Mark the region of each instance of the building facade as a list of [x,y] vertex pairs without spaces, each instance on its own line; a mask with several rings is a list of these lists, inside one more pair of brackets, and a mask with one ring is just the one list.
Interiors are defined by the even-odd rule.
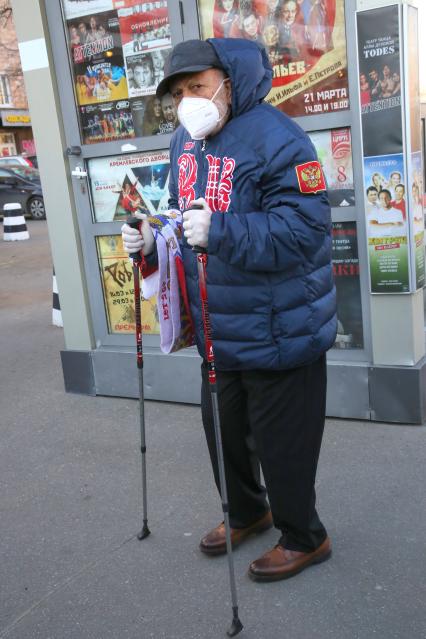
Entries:
[[0,3],[0,156],[22,154],[35,155],[35,146],[31,126],[31,122],[22,69],[17,38],[10,3],[8,1]]
[[[36,139],[50,235],[64,323],[65,348],[61,355],[65,386],[70,392],[129,397],[138,397],[135,351],[135,313],[131,266],[121,246],[120,228],[127,215],[123,200],[129,190],[152,215],[167,209],[170,136],[177,122],[167,105],[155,101],[155,87],[161,79],[165,56],[175,43],[192,38],[225,37],[261,37],[268,49],[275,76],[268,101],[294,118],[313,140],[327,180],[333,219],[333,258],[338,300],[338,337],[328,356],[328,416],[421,424],[426,418],[426,370],[423,289],[425,276],[423,211],[416,195],[423,193],[418,76],[417,11],[407,0],[255,0],[251,2],[215,0],[33,0],[12,0]],[[200,395],[200,358],[193,347],[168,356],[161,353],[156,298],[142,300],[145,398],[198,403]],[[377,204],[372,217],[366,190],[386,190],[391,201]]]

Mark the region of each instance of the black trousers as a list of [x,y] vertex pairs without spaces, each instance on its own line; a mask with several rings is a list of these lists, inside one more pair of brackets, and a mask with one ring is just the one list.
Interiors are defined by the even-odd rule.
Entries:
[[[324,541],[327,533],[316,512],[315,477],[324,427],[326,391],[326,358],[324,354],[314,363],[290,370],[278,371],[257,370],[243,371],[217,371],[218,396],[231,528],[246,527],[262,517],[268,509],[268,497],[275,525],[283,533],[279,543],[292,550],[313,551]],[[202,363],[202,417],[216,484],[219,490],[219,480],[212,408],[208,379],[207,365]],[[266,489],[261,484],[259,462],[265,479]]]

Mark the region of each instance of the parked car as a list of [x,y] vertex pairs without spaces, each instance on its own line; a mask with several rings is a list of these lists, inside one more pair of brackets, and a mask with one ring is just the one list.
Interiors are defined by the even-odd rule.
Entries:
[[29,157],[20,155],[13,156],[0,156],[0,167],[4,167],[6,168],[10,165],[16,165],[18,164],[33,167],[33,162]]
[[20,177],[31,182],[36,183],[41,183],[39,170],[37,168],[26,165],[20,164],[14,164],[12,165],[8,165],[4,167],[0,167],[6,169],[7,171],[11,171]]
[[36,155],[28,155],[24,157],[34,168],[38,168],[38,159]]
[[[4,168],[0,166],[0,209],[2,213],[5,204],[10,203],[17,203],[21,204],[24,213],[36,220],[46,219],[45,209],[43,196],[38,171],[29,167],[15,165],[9,169]],[[24,175],[19,175],[20,171]]]

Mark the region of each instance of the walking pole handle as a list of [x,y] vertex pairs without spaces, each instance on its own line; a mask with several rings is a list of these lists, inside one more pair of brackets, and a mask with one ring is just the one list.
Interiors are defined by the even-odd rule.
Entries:
[[[132,228],[139,230],[141,221],[140,219],[134,216],[132,216],[127,219],[126,223]],[[135,262],[141,262],[142,259],[139,251],[136,252],[131,254],[129,254],[129,259],[130,258]]]
[[[192,247],[192,249],[195,253],[202,254],[207,254],[207,249],[196,245]],[[195,209],[200,210],[204,207],[200,204],[192,204],[188,210],[193,210]]]

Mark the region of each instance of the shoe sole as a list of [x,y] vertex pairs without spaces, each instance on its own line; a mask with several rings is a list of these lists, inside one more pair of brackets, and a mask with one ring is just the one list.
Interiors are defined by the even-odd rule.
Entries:
[[[273,527],[273,522],[271,522],[251,532],[241,539],[240,541],[232,543],[232,550],[234,550],[249,539],[254,536],[261,534],[265,532]],[[227,553],[226,545],[223,547],[208,549],[200,545],[199,544],[199,548],[202,553],[209,556],[216,556],[223,555]]]
[[279,581],[283,580],[288,579],[298,574],[307,568],[313,565],[322,563],[328,560],[332,555],[332,551],[331,548],[328,552],[320,556],[314,560],[291,571],[289,571],[283,574],[278,573],[274,575],[257,575],[249,570],[247,574],[251,580],[258,582],[270,582]]

